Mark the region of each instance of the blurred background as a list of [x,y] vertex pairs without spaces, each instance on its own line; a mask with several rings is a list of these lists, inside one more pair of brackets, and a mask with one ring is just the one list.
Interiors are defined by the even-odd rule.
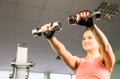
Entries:
[[44,73],[46,72],[64,74],[74,74],[68,66],[61,61],[53,51],[49,45],[46,39],[42,36],[35,38],[32,35],[32,29],[39,27],[39,28],[43,25],[50,22],[54,22],[58,20],[60,20],[62,24],[63,29],[62,30],[55,33],[55,35],[66,47],[73,55],[78,55],[76,56],[82,57],[86,55],[86,52],[82,49],[81,42],[82,34],[85,28],[86,27],[76,25],[72,26],[69,23],[67,19],[69,15],[74,14],[79,11],[82,10],[87,9],[91,11],[97,10],[101,10],[103,17],[101,18],[103,19],[98,21],[94,19],[95,22],[100,29],[104,32],[107,37],[113,48],[114,53],[116,57],[116,64],[115,64],[111,79],[119,79],[120,77],[120,30],[120,0],[0,0],[0,71],[7,71],[11,72],[12,68],[10,62],[13,61],[16,56],[18,43],[27,43],[28,45],[28,61],[32,61],[35,62],[35,66],[30,69],[30,72],[35,73]]

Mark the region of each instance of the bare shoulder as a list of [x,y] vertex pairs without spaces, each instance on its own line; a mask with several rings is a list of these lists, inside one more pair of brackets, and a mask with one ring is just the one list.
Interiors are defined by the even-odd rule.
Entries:
[[74,57],[76,60],[76,64],[79,65],[81,61],[83,61],[84,58],[81,58],[77,56],[74,56]]
[[75,60],[75,66],[73,70],[75,73],[79,65],[83,58],[81,58],[77,56],[73,56]]
[[79,62],[80,60],[81,59],[77,56],[73,56],[76,62]]

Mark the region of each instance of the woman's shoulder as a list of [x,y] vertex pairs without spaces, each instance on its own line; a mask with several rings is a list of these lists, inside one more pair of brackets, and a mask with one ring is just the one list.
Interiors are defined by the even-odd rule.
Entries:
[[76,64],[78,65],[86,59],[83,57],[81,58],[77,56],[74,56],[74,57],[76,60]]

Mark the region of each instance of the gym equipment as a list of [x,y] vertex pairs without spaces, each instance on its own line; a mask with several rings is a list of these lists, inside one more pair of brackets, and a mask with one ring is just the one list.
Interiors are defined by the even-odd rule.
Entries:
[[[102,15],[101,17],[101,12],[99,11],[95,11],[91,13],[90,17],[93,17],[97,20],[101,19]],[[71,24],[75,24],[76,22],[76,15],[69,15],[68,18],[68,22]]]
[[31,62],[28,62],[27,59],[27,54],[28,50],[27,45],[26,43],[18,43],[17,51],[17,55],[14,60],[14,61],[11,62],[11,66],[13,67],[13,71],[12,74],[10,74],[9,78],[12,79],[28,79],[29,75],[29,67],[33,67],[35,63]]
[[[41,36],[43,32],[42,32],[41,28],[36,28],[32,30],[32,33],[33,37],[37,37]],[[57,22],[53,22],[52,25],[55,31],[62,30],[62,26],[60,21],[55,21]]]

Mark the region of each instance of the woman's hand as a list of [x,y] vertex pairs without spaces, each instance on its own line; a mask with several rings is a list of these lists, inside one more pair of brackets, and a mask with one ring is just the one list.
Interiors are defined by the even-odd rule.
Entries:
[[93,20],[94,19],[90,16],[91,14],[91,12],[87,10],[82,10],[84,11],[77,12],[76,15],[76,20],[78,25],[86,26],[88,28],[93,26],[94,25]]
[[44,35],[47,39],[51,39],[54,35],[55,31],[52,25],[52,23],[50,23],[43,25],[41,28],[41,29]]
[[54,31],[54,28],[52,27],[52,23],[50,23],[43,25],[41,28],[42,32],[45,33],[49,32],[50,31]]

